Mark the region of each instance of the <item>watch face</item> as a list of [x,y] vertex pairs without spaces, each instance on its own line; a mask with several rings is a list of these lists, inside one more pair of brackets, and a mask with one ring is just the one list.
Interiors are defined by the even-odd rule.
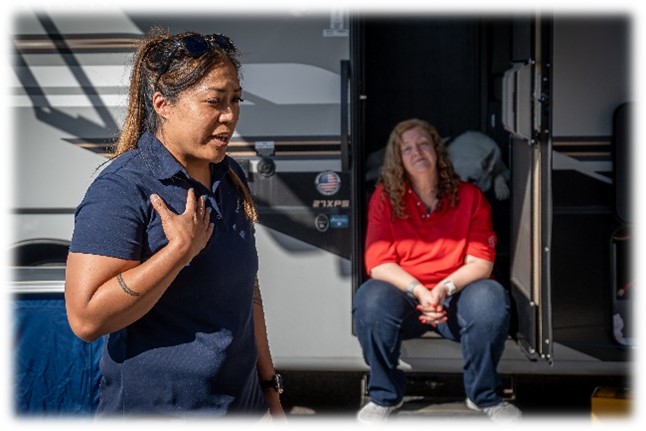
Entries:
[[448,289],[448,295],[451,296],[457,291],[455,284],[450,280],[445,281],[445,283]]

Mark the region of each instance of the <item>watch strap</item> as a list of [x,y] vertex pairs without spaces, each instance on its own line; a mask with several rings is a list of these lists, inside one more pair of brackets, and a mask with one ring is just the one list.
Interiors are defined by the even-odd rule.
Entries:
[[284,389],[283,386],[282,376],[279,374],[274,374],[270,380],[265,380],[260,382],[260,385],[263,390],[271,389],[277,391],[278,393],[282,393]]

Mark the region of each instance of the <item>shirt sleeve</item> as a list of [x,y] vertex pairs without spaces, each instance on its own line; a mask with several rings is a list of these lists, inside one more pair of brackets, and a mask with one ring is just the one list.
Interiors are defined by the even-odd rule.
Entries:
[[391,262],[395,263],[399,263],[399,257],[396,250],[392,233],[392,212],[389,201],[383,190],[383,186],[378,186],[370,200],[368,211],[368,223],[366,237],[365,265],[367,273],[370,274],[373,268],[382,264]]
[[473,186],[473,191],[472,195],[473,203],[471,215],[471,222],[466,254],[493,262],[496,254],[495,248],[497,241],[497,236],[493,230],[491,208],[489,203],[486,198],[480,190]]
[[93,254],[131,260],[142,260],[142,255],[147,215],[145,210],[148,200],[136,186],[113,174],[100,176],[90,185],[81,203],[77,208],[75,215],[75,222],[70,251],[80,253]]

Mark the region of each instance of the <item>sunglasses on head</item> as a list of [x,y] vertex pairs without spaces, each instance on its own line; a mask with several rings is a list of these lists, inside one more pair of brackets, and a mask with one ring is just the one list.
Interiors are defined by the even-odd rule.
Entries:
[[214,47],[218,48],[228,54],[236,52],[236,48],[232,41],[226,36],[219,34],[204,35],[192,34],[183,37],[173,43],[173,47],[169,54],[166,58],[163,66],[158,74],[157,81],[167,71],[174,56],[181,47],[193,58],[197,58],[208,52]]

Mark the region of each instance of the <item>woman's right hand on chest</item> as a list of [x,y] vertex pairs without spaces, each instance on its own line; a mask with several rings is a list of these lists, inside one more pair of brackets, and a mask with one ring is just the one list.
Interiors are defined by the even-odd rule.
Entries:
[[178,248],[179,252],[185,256],[187,265],[205,247],[213,233],[214,225],[210,221],[211,208],[206,207],[206,199],[202,197],[196,197],[193,189],[189,189],[187,195],[187,199],[185,211],[181,214],[176,214],[169,209],[164,201],[156,194],[151,195],[150,199],[153,206],[160,216],[162,223],[162,227],[170,245]]

